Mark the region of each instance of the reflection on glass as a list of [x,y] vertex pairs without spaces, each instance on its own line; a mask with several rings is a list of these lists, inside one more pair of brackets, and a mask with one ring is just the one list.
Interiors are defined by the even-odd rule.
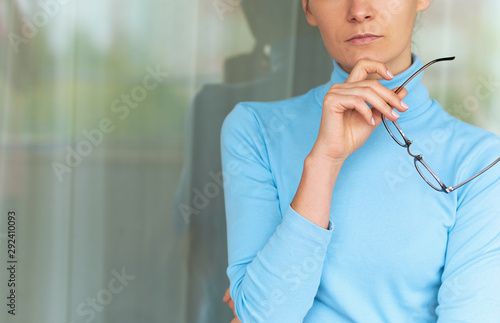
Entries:
[[300,3],[287,0],[274,0],[270,1],[242,1],[242,7],[249,28],[255,40],[255,44],[251,52],[226,58],[224,62],[224,84],[206,84],[194,98],[190,104],[187,122],[188,134],[187,133],[186,160],[180,185],[176,199],[176,218],[180,229],[189,231],[188,298],[189,309],[187,315],[187,322],[213,322],[231,321],[232,314],[220,299],[229,285],[225,271],[227,266],[227,254],[224,205],[222,185],[219,139],[223,120],[236,104],[243,101],[267,101],[278,100],[301,94],[329,79],[332,67],[332,60],[324,48],[317,30],[307,24]]

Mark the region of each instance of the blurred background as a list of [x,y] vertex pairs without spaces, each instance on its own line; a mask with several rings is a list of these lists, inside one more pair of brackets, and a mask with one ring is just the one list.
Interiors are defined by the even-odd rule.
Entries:
[[[333,66],[316,29],[306,24],[299,0],[85,0],[0,0],[0,269],[0,322],[47,323],[120,322],[229,322],[233,315],[221,299],[229,283],[226,277],[226,237],[222,185],[220,177],[219,132],[223,120],[238,101],[273,101],[301,94],[329,79]],[[437,65],[425,72],[424,81],[431,93],[451,115],[500,135],[500,63],[497,59],[500,46],[499,2],[494,0],[463,1],[435,0],[430,9],[420,16],[415,31],[413,51],[425,62],[438,57],[456,55],[456,61]],[[16,211],[16,316],[7,313],[8,282],[10,274],[7,270],[8,229],[7,212]]]

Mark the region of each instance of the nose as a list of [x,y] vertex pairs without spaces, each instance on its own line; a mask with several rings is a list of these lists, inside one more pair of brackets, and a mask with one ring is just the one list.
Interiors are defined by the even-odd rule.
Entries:
[[358,23],[373,19],[375,13],[370,0],[349,0],[348,16],[347,18],[349,22],[358,22]]

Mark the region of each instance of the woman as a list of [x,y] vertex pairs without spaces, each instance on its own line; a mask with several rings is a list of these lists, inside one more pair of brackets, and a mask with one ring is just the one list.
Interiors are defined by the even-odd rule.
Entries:
[[[272,103],[240,103],[227,117],[222,130],[222,159],[225,178],[225,193],[228,234],[230,293],[225,299],[233,304],[235,314],[243,322],[496,322],[500,319],[500,167],[496,166],[457,189],[446,186],[439,193],[425,181],[413,165],[415,161],[426,180],[434,178],[425,171],[419,153],[423,154],[426,162],[444,183],[458,184],[499,161],[500,137],[461,122],[446,114],[438,103],[430,99],[419,75],[402,89],[394,91],[422,66],[420,59],[411,53],[411,37],[416,14],[428,8],[431,0],[302,0],[308,23],[319,28],[326,47],[335,62],[331,81],[299,97]],[[388,125],[394,120],[414,142],[411,147],[407,137],[398,146],[381,123],[384,116]],[[392,127],[392,136],[399,133]]]

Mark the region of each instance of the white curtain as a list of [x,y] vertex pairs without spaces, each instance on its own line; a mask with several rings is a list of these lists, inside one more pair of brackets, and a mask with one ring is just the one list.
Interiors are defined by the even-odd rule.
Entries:
[[[1,322],[81,323],[86,322],[229,322],[233,314],[221,300],[228,283],[225,273],[227,263],[223,198],[220,175],[219,130],[223,119],[237,102],[277,100],[301,94],[328,80],[333,66],[315,28],[307,26],[298,0],[188,0],[184,1],[156,0],[0,0],[0,260]],[[500,64],[498,60],[500,23],[496,17],[500,3],[484,0],[472,1],[435,0],[429,10],[421,15],[414,35],[414,50],[424,61],[455,54],[457,60],[430,68],[423,78],[433,96],[454,116],[500,135]]]

